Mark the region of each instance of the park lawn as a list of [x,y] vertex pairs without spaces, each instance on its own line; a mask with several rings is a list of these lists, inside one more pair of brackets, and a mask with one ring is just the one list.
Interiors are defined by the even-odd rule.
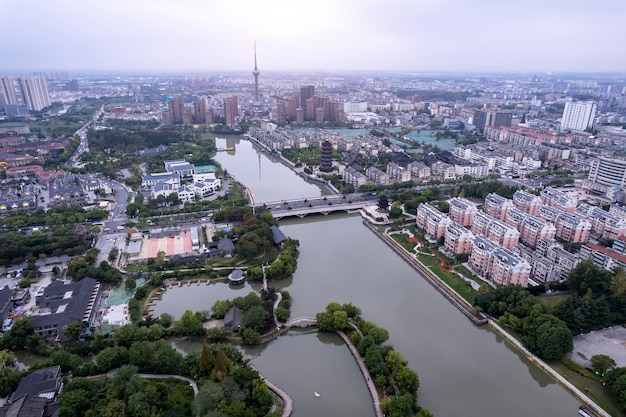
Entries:
[[425,253],[420,252],[418,256],[419,261],[423,264],[439,278],[455,291],[458,295],[472,305],[474,304],[476,291],[471,288],[470,284],[461,279],[459,276],[452,272],[443,271],[439,269],[440,261],[435,257]]
[[541,296],[535,297],[539,302],[545,306],[548,313],[552,313],[557,305],[569,297],[569,294],[558,294],[560,295]]
[[416,244],[408,241],[408,235],[402,233],[400,234],[395,234],[390,236],[391,238],[399,244],[406,250],[410,253],[413,254],[414,252],[414,248]]

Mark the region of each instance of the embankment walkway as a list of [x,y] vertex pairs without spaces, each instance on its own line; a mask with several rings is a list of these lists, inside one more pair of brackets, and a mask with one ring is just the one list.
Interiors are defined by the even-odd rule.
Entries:
[[366,220],[362,223],[369,229],[406,262],[421,276],[428,282],[438,291],[451,303],[469,319],[476,325],[483,325],[487,323],[488,319],[476,313],[471,306],[459,300],[456,295],[451,293],[453,290],[439,280],[431,271],[410,255],[402,248],[397,245],[396,242],[378,230]]
[[288,417],[292,415],[293,409],[293,402],[290,396],[283,390],[278,386],[270,381],[262,375],[260,371],[250,363],[247,365],[252,369],[258,372],[261,379],[268,387],[271,391],[275,393],[280,398],[283,403],[283,408],[282,417]]
[[372,399],[376,416],[377,417],[383,417],[382,411],[380,407],[380,399],[374,383],[371,378],[370,374],[367,368],[363,359],[355,347],[347,336],[343,331],[338,330],[337,333],[342,339],[349,349],[351,353],[356,361],[364,377]]

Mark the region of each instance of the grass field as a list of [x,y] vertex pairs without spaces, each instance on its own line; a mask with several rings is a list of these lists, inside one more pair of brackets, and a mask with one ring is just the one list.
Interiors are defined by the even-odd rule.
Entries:
[[414,248],[416,244],[414,243],[408,242],[408,235],[404,234],[395,234],[390,236],[391,238],[399,244],[410,253],[414,253],[413,248]]
[[557,305],[564,300],[570,295],[566,294],[558,294],[560,295],[543,296],[535,297],[539,302],[545,306],[548,313],[552,313]]
[[596,379],[584,376],[570,369],[560,361],[550,362],[550,366],[580,390],[586,393],[590,398],[611,415],[615,417],[625,417],[624,413],[620,411],[619,405],[614,401],[610,393],[606,387],[602,385],[600,381]]

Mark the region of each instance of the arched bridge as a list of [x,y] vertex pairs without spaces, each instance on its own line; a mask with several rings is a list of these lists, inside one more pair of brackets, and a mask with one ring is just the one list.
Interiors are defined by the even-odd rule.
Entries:
[[365,207],[373,204],[377,204],[378,198],[376,195],[359,193],[352,193],[354,194],[337,195],[308,198],[270,202],[255,205],[255,208],[264,208],[270,212],[274,218],[279,219],[286,217],[294,216],[302,218],[309,214],[322,214],[326,215],[335,211],[355,212]]
[[298,327],[306,327],[317,326],[317,322],[316,318],[308,317],[301,317],[299,318],[295,318],[288,321],[284,324],[285,328]]

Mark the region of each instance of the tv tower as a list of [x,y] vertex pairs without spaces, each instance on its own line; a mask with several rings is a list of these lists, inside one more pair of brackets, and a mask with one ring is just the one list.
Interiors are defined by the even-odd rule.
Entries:
[[258,79],[260,72],[257,67],[256,46],[256,39],[254,42],[254,68],[253,73],[255,85],[255,101],[257,104],[259,99],[258,96]]

